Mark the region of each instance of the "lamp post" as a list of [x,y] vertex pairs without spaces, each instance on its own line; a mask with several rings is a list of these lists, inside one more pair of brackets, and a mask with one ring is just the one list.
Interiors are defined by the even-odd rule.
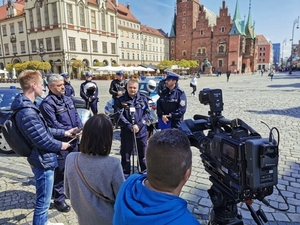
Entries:
[[282,46],[282,52],[281,65],[282,70],[283,68],[283,55],[284,49],[284,45],[286,45],[286,37],[283,41]]
[[289,74],[292,74],[292,67],[293,51],[293,47],[294,31],[295,26],[297,23],[297,27],[295,28],[299,29],[299,15],[298,18],[294,20],[292,32],[291,46],[291,50],[290,63],[290,70]]
[[43,62],[44,62],[43,58],[46,53],[44,47],[42,43],[40,43],[39,48],[36,52],[37,52],[37,54],[41,57],[42,67],[42,74],[44,77],[44,66]]

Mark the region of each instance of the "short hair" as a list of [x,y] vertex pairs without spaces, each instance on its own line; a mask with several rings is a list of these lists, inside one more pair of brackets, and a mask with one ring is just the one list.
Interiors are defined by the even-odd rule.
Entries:
[[127,83],[127,87],[129,83],[137,83],[138,84],[139,83],[137,79],[131,78],[130,78]]
[[37,82],[39,78],[42,78],[42,74],[38,71],[34,70],[24,70],[23,73],[22,71],[18,77],[18,80],[23,91],[26,91],[30,89],[31,85],[33,82]]
[[93,116],[85,123],[80,144],[80,152],[90,155],[99,155],[106,156],[110,154],[111,150],[112,143],[113,137],[113,126],[111,122],[106,115],[102,113],[103,114],[98,114]]
[[166,129],[156,133],[149,139],[146,151],[147,178],[153,187],[158,190],[167,191],[174,190],[180,183],[183,180],[187,170],[191,168],[192,162],[192,153],[190,147],[190,143],[186,135],[181,131],[177,129]]
[[59,74],[52,74],[47,77],[48,86],[52,86],[56,81],[62,81],[65,79]]

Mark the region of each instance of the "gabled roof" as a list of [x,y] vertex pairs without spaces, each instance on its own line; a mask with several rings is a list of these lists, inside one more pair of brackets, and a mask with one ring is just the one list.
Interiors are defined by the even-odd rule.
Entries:
[[[24,13],[25,5],[25,1],[23,0],[18,0],[15,2],[11,2],[16,11],[16,15],[13,16],[19,16],[23,14]],[[7,19],[7,5],[9,4],[5,4],[5,5],[0,6],[0,20],[4,20]]]
[[236,2],[235,14],[234,14],[232,27],[229,33],[229,35],[245,35],[245,22],[241,20],[239,7],[238,0]]
[[204,6],[204,11],[206,11],[206,19],[208,19],[208,25],[211,26],[215,26],[216,24],[217,18],[217,14],[216,14]]
[[117,8],[117,17],[125,19],[133,22],[140,23],[139,20],[137,20],[135,16],[131,13],[130,8],[129,6],[126,6],[122,4],[119,4]]

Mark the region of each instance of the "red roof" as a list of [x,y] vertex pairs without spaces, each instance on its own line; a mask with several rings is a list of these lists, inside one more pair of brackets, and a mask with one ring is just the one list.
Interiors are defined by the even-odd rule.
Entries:
[[119,4],[117,10],[118,12],[117,17],[125,19],[133,22],[140,23],[139,20],[137,20],[135,16],[131,13],[130,8],[129,6],[126,6],[122,4]]
[[141,32],[150,34],[160,36],[165,37],[159,29],[153,28],[146,25],[141,25]]

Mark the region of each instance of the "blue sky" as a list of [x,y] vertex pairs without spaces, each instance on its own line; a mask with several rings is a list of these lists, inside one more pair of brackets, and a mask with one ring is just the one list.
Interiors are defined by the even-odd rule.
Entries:
[[[282,43],[286,37],[286,45],[284,45],[284,57],[286,57],[290,54],[291,48],[291,43],[294,20],[297,19],[300,14],[300,0],[252,0],[252,20],[255,21],[255,30],[256,34],[262,34],[273,43],[281,43],[281,50],[282,48]],[[140,22],[144,25],[159,29],[160,28],[169,34],[172,22],[176,0],[119,0],[119,3],[126,5],[130,4],[131,11]],[[222,6],[222,0],[201,0],[199,2],[218,15],[220,7]],[[249,9],[249,0],[239,0],[240,13],[242,18],[246,15],[246,20],[247,20]],[[236,3],[236,0],[226,0],[226,5],[229,9],[229,12],[233,17]],[[300,29],[296,29],[297,25],[295,25],[294,34],[294,44],[300,40]]]

